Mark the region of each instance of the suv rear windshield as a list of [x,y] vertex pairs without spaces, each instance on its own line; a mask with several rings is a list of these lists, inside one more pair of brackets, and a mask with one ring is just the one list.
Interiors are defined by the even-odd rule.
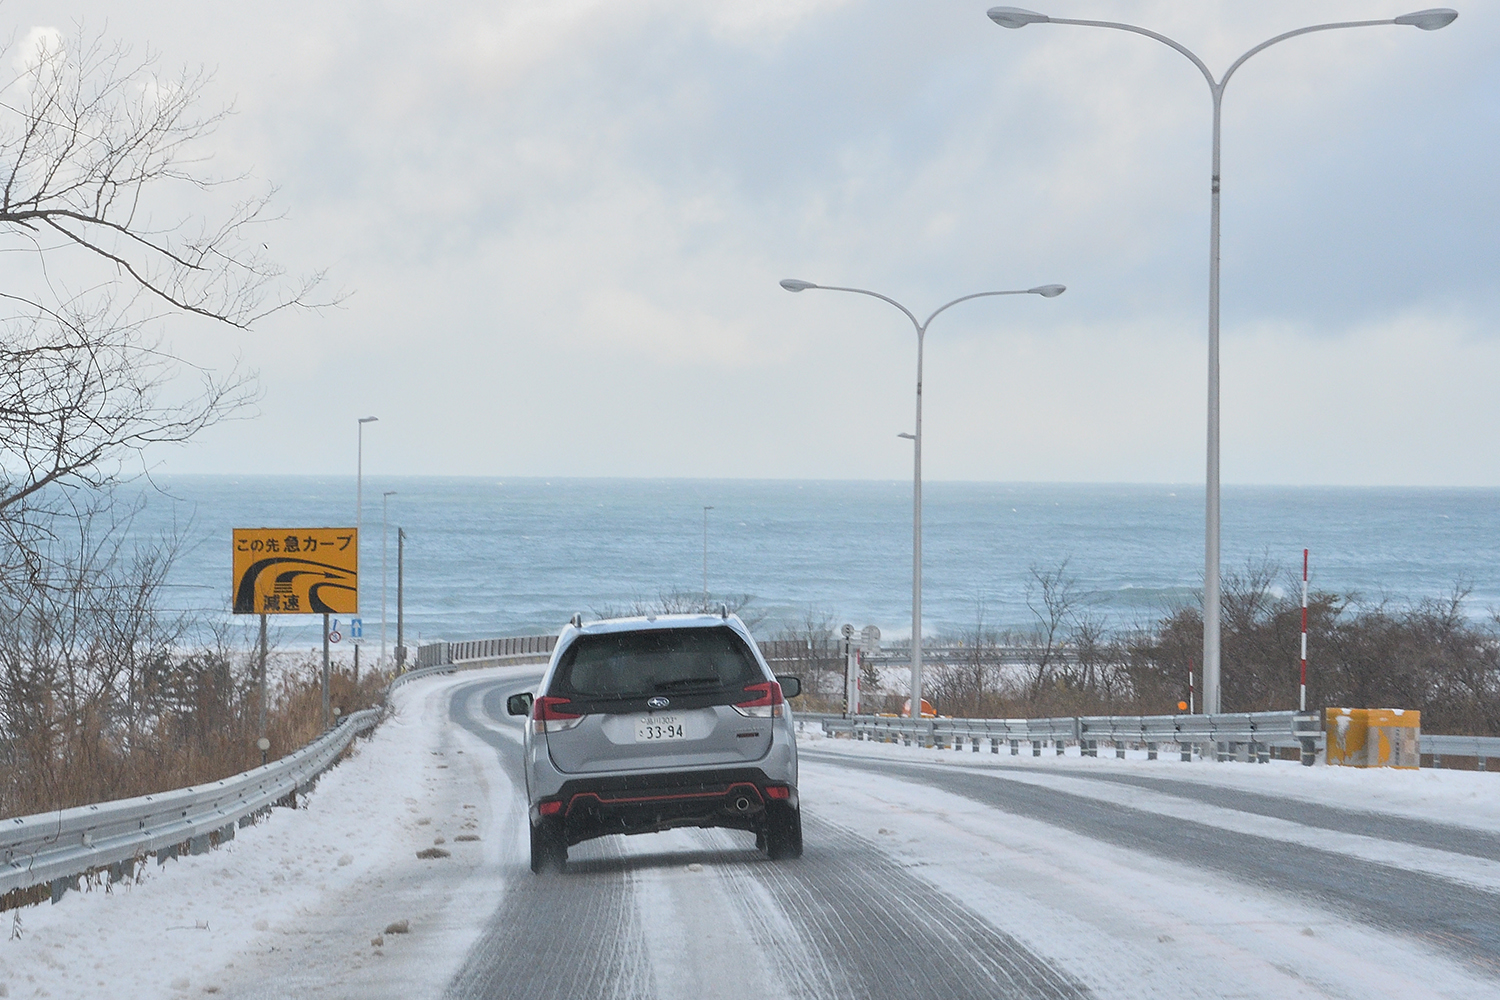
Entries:
[[741,637],[729,627],[642,630],[581,636],[564,651],[548,693],[586,700],[636,699],[659,694],[699,694],[724,690],[743,691],[744,685],[765,680],[760,667]]

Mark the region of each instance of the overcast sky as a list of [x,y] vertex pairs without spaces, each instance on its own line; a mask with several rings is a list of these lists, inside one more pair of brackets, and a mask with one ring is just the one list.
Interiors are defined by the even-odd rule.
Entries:
[[[916,337],[899,312],[861,296],[780,290],[783,276],[879,289],[922,313],[965,292],[1063,282],[1068,293],[966,302],[934,322],[927,344],[926,475],[939,480],[1199,482],[1203,479],[1210,99],[1201,75],[1170,48],[1127,33],[1047,24],[1009,32],[988,21],[983,0],[450,0],[446,3],[10,2],[0,6],[18,40],[34,27],[95,30],[160,54],[163,68],[204,65],[215,72],[208,103],[234,102],[238,112],[214,138],[215,169],[275,182],[286,219],[267,234],[272,255],[354,293],[337,311],[271,318],[250,334],[178,321],[164,332],[192,361],[220,365],[237,356],[262,376],[260,413],[156,457],[165,472],[353,473],[357,416],[381,417],[366,433],[366,473],[583,476],[908,477]],[[1500,485],[1500,300],[1495,281],[1500,255],[1500,5],[1483,3],[1440,32],[1381,26],[1298,38],[1255,57],[1229,85],[1224,116],[1223,479],[1240,483]],[[1376,0],[1122,2],[1047,0],[1051,14],[1129,20],[1175,36],[1219,70],[1264,37],[1317,21],[1394,16],[1418,5]]]

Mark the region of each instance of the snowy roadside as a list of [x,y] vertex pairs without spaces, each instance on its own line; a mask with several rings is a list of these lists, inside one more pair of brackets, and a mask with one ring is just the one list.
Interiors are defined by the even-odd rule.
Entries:
[[895,759],[977,768],[1055,775],[1134,774],[1159,779],[1199,783],[1348,809],[1500,832],[1500,774],[1438,769],[1409,770],[1344,768],[1321,765],[1309,768],[1292,761],[1272,761],[1266,764],[1231,763],[1197,760],[1185,763],[1164,751],[1157,761],[1147,760],[1145,750],[1129,750],[1125,760],[1116,759],[1106,747],[1097,758],[1080,757],[1077,747],[1069,747],[1061,758],[1048,746],[1041,757],[1031,757],[1029,745],[1022,743],[1022,756],[1011,756],[1003,743],[999,755],[991,754],[987,742],[980,752],[930,749],[826,737],[816,723],[809,723],[798,733],[799,745],[812,750],[883,759]]
[[804,810],[871,843],[1036,952],[1048,956],[1090,986],[1097,996],[1176,999],[1184,996],[1301,997],[1389,995],[1479,998],[1493,996],[1494,981],[1480,978],[1410,937],[1385,933],[1273,891],[1104,842],[911,781],[856,770],[810,756],[803,759],[800,787]]
[[[473,671],[406,684],[393,697],[393,714],[293,810],[277,809],[220,850],[145,868],[141,882],[68,895],[59,903],[5,913],[0,924],[0,997],[132,998],[189,996],[436,995],[457,967],[504,889],[497,861],[514,853],[515,824],[510,785],[491,748],[447,721],[451,690],[476,680],[535,670],[531,667]],[[373,944],[387,926],[405,920],[410,932],[384,935],[381,947]],[[416,852],[436,846],[448,855],[420,860]]]

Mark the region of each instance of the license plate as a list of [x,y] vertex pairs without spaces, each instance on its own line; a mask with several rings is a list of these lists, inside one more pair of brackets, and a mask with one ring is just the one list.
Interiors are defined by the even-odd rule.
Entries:
[[635,735],[636,742],[656,742],[681,739],[685,738],[683,722],[680,717],[670,716],[655,716],[639,719],[636,724]]

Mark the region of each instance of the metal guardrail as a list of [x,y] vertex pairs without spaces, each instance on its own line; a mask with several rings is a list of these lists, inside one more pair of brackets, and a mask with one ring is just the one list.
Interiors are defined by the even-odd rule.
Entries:
[[329,767],[355,736],[376,726],[384,709],[374,708],[350,714],[336,727],[303,748],[273,763],[212,783],[132,798],[0,821],[0,898],[12,891],[52,883],[54,901],[77,876],[108,868],[115,876],[153,852],[163,861],[185,845],[195,855],[232,838],[237,825],[246,826],[254,815],[308,787],[319,774]]
[[1027,743],[1036,757],[1050,744],[1060,756],[1067,745],[1078,745],[1085,755],[1097,756],[1099,741],[1111,742],[1121,757],[1127,744],[1145,745],[1153,760],[1160,744],[1180,746],[1185,760],[1194,746],[1213,746],[1219,759],[1245,758],[1266,761],[1273,746],[1299,749],[1308,764],[1323,740],[1322,719],[1318,713],[1271,712],[1189,715],[1089,717],[1062,717],[1031,719],[975,719],[953,718],[921,719],[863,715],[849,717],[800,715],[801,720],[817,718],[827,734],[846,732],[856,739],[962,750],[966,743],[977,753],[985,741],[997,755],[1002,744],[1009,744],[1011,755],[1018,755],[1020,743]]
[[543,635],[486,639],[457,642],[439,642],[418,646],[416,662],[418,669],[483,661],[487,665],[500,665],[511,663],[546,662],[555,646],[557,635]]
[[1486,770],[1488,759],[1500,758],[1500,737],[1486,737],[1427,734],[1420,734],[1420,753],[1432,755],[1435,766],[1441,766],[1441,760],[1444,756],[1455,757],[1475,757],[1478,770]]

